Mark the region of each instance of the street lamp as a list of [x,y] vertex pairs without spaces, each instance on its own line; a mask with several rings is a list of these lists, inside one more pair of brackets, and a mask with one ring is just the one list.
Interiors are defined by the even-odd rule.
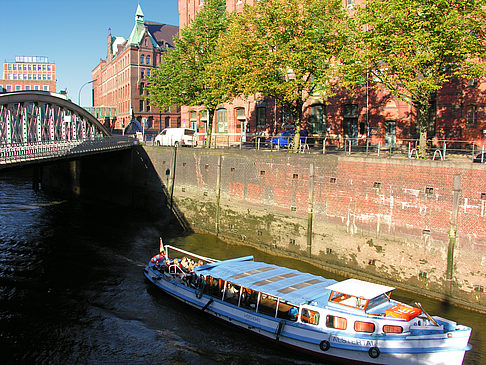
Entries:
[[80,97],[81,91],[85,85],[86,87],[86,85],[94,82],[98,79],[94,79],[94,80],[89,81],[85,83],[80,87],[78,95],[78,104],[80,107]]

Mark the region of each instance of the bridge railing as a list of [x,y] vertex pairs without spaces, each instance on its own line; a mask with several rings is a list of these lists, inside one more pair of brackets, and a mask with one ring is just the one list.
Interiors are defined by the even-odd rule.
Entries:
[[125,149],[138,143],[134,138],[127,136],[114,136],[106,137],[95,138],[86,140],[58,141],[47,143],[36,143],[5,145],[0,145],[0,165],[6,165],[31,161],[57,158],[103,151]]

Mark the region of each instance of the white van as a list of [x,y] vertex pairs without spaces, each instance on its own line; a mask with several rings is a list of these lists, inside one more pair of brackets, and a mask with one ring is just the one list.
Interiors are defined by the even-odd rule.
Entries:
[[197,132],[193,129],[185,128],[166,128],[156,136],[154,140],[154,144],[160,146],[196,146],[197,143],[195,133]]

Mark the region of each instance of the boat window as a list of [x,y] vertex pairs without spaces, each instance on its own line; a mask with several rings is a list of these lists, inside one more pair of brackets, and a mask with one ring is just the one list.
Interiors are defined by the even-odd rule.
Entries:
[[211,278],[210,285],[210,295],[216,298],[221,299],[222,295],[222,292],[223,284],[221,279],[213,278]]
[[273,317],[275,317],[277,302],[277,298],[262,293],[260,299],[260,301],[258,307],[258,312]]
[[344,318],[330,315],[326,315],[326,326],[329,328],[333,328],[337,329],[344,330],[347,328],[347,320]]
[[241,287],[232,283],[228,282],[227,281],[224,297],[224,301],[228,302],[232,304],[237,305],[238,303],[240,292]]
[[367,309],[373,308],[374,307],[389,300],[391,293],[392,292],[388,292],[380,295],[372,299],[370,299],[366,308]]
[[207,278],[202,279],[203,281],[202,286],[203,284],[203,293],[209,295],[211,295],[211,287],[213,283],[213,281],[217,281],[217,279],[214,279],[210,276],[205,277]]
[[258,291],[255,291],[247,288],[243,288],[240,301],[240,305],[241,307],[255,311],[258,299]]
[[279,303],[277,315],[278,318],[286,319],[292,321],[297,321],[299,310],[298,306],[293,305],[288,303],[284,301],[280,301]]
[[372,333],[375,331],[375,327],[374,323],[358,321],[355,321],[354,326],[354,330],[357,332],[361,332]]
[[333,291],[331,294],[330,299],[331,302],[337,303],[351,307],[360,309],[364,309],[368,301],[365,299],[358,297]]
[[301,321],[304,323],[310,323],[308,324],[318,325],[320,316],[319,312],[304,308],[305,309],[302,309],[301,317]]
[[383,332],[388,333],[401,333],[403,332],[403,328],[400,326],[388,325],[384,325],[383,328]]

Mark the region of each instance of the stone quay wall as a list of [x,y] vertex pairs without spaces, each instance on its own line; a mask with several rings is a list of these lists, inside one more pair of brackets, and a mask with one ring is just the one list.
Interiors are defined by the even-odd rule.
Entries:
[[252,151],[145,147],[146,153],[168,194],[168,199],[181,213],[194,231],[216,234],[227,242],[250,245],[277,254],[296,257],[337,273],[391,285],[478,310],[486,313],[486,166],[467,162],[428,161],[368,158]]

